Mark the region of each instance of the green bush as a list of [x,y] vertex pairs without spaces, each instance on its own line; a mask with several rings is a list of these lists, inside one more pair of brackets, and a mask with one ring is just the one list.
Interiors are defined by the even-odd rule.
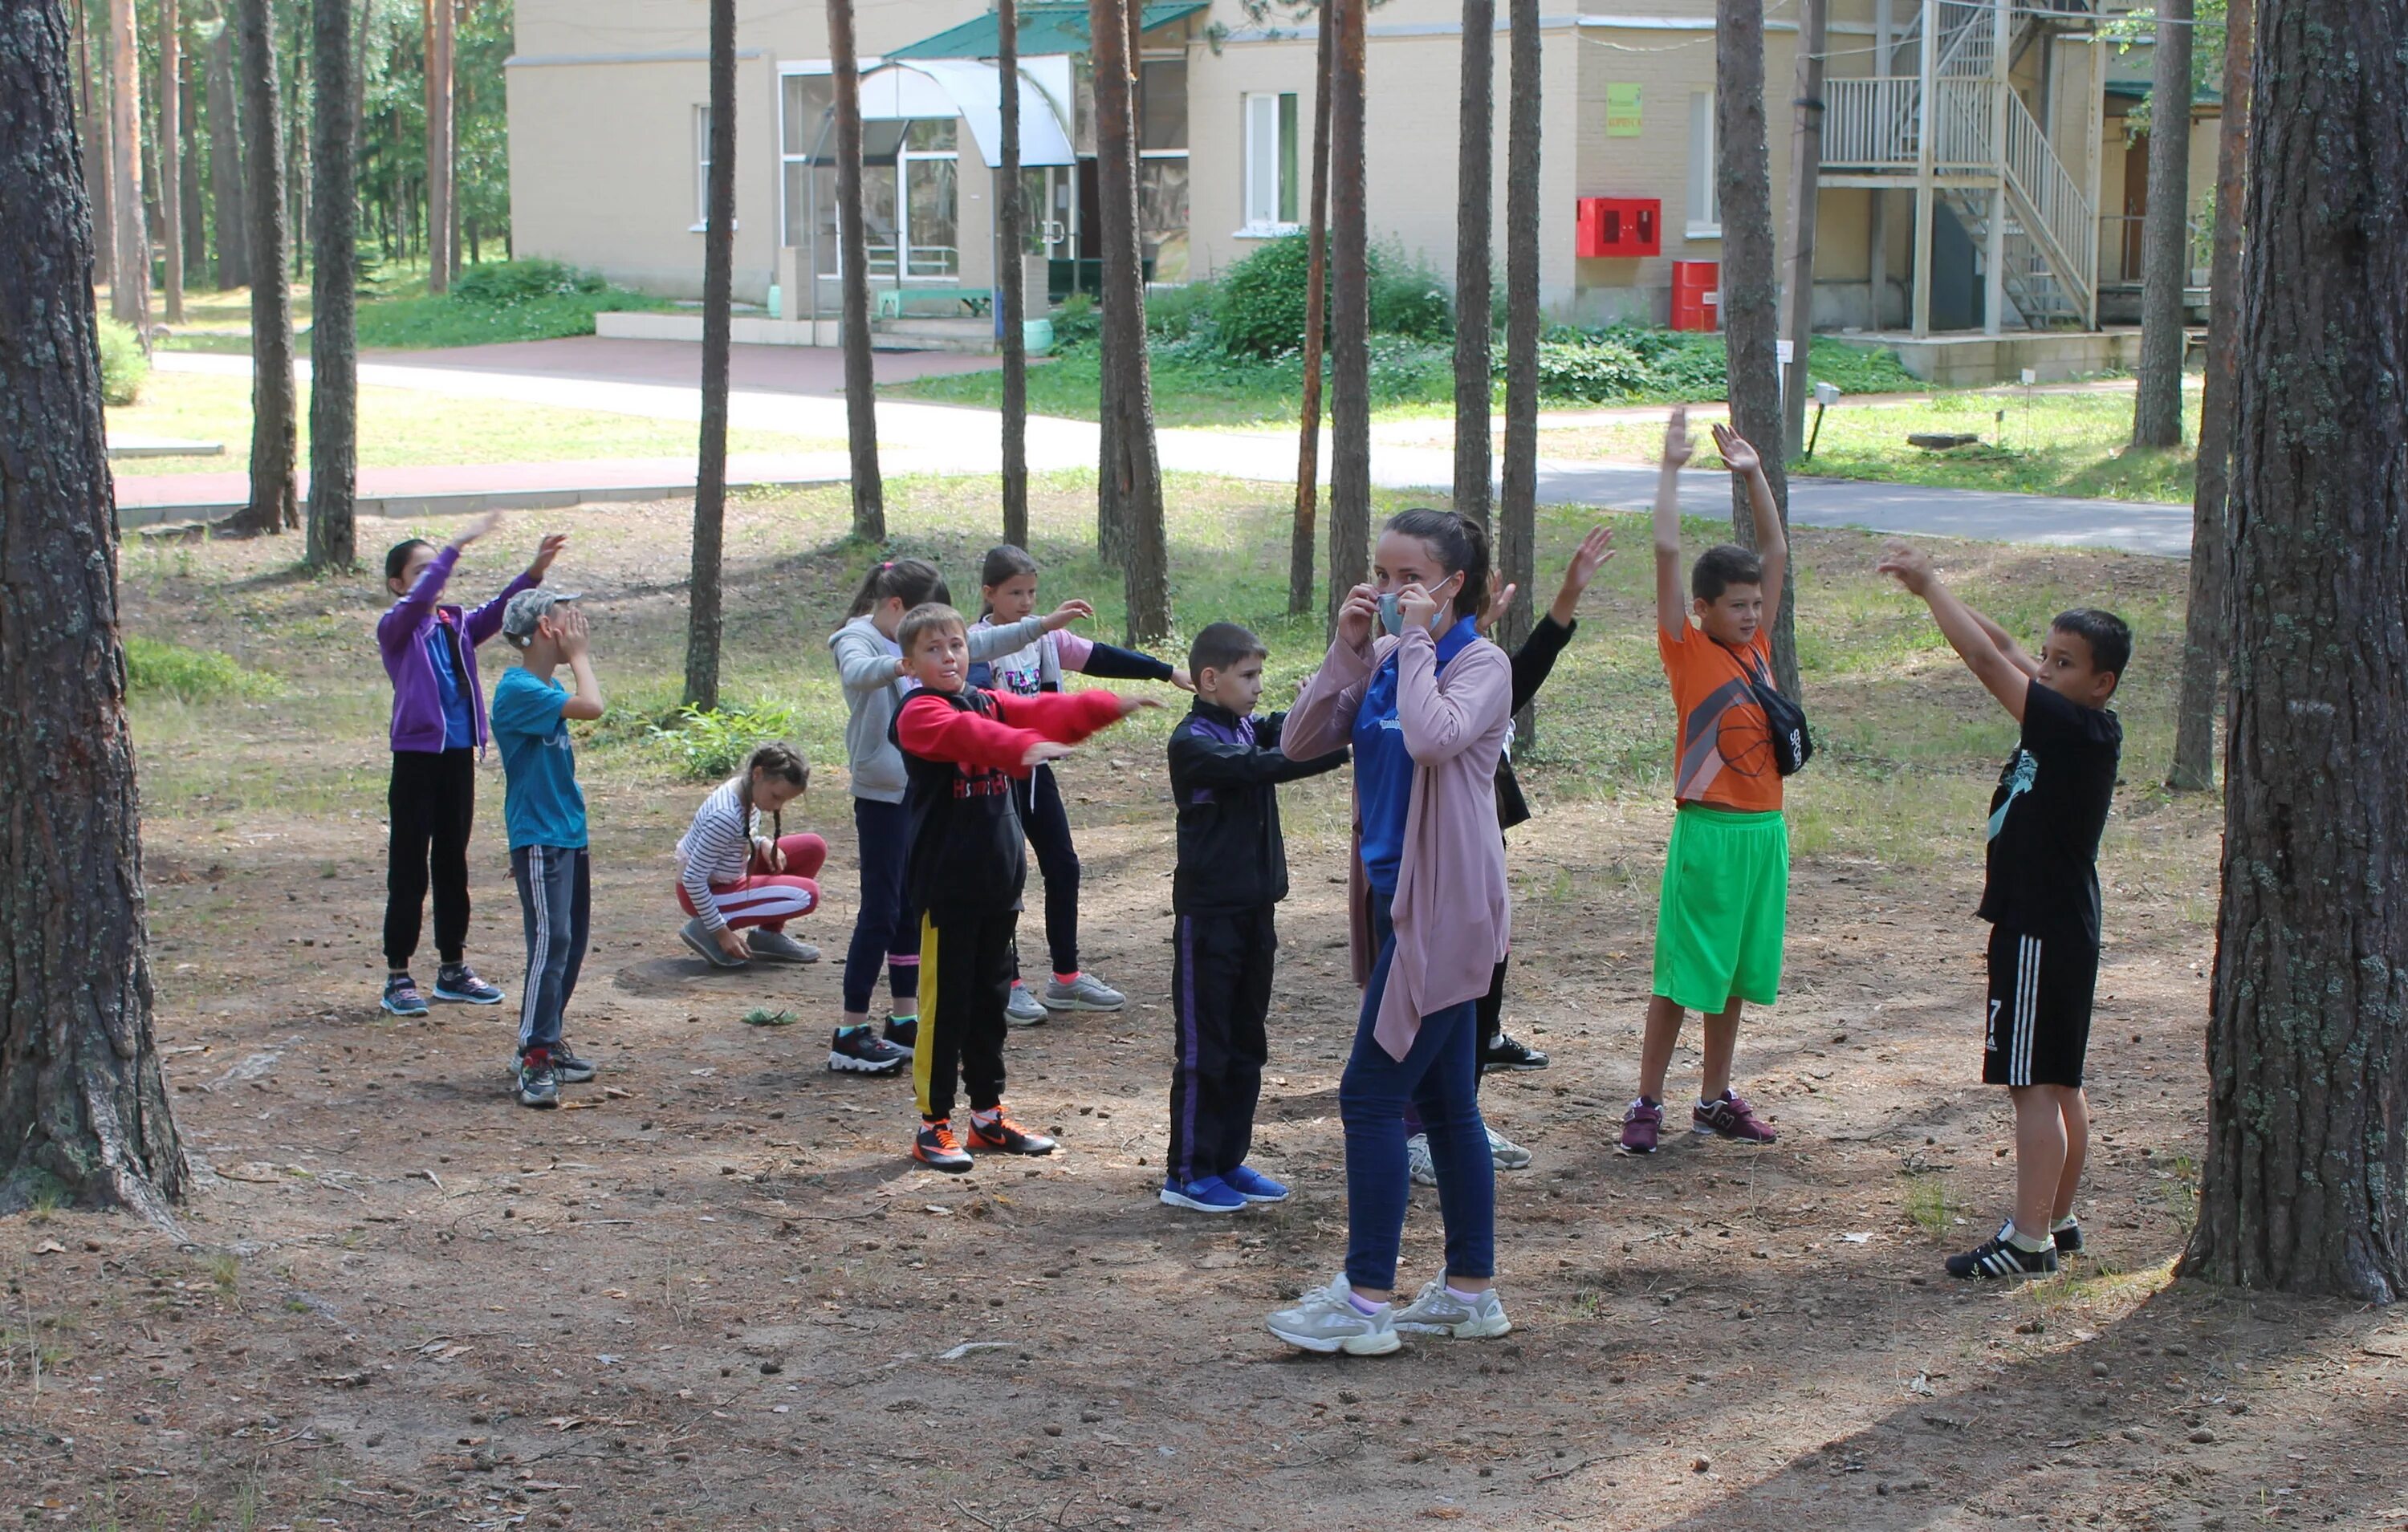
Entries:
[[98,347],[104,402],[114,407],[135,404],[150,372],[150,364],[133,327],[105,317],[98,319]]
[[1370,251],[1369,326],[1372,333],[1429,341],[1452,341],[1455,331],[1452,294],[1446,281],[1420,257],[1408,258],[1395,249],[1375,249]]
[[708,712],[691,706],[681,709],[675,727],[652,726],[649,736],[666,748],[687,778],[718,780],[737,772],[758,745],[789,736],[796,721],[792,709],[767,703]]
[[1160,287],[1147,293],[1146,314],[1149,336],[1156,340],[1186,338],[1201,325],[1211,323],[1216,294],[1214,284],[1208,279],[1179,285]]
[[246,669],[231,657],[216,651],[197,650],[130,634],[124,640],[128,690],[133,696],[164,695],[190,705],[227,698],[253,698],[275,694],[281,688],[272,676]]
[[[1219,278],[1212,314],[1224,346],[1232,354],[1268,358],[1302,349],[1310,275],[1310,236],[1296,233],[1269,240]],[[1454,332],[1451,294],[1436,273],[1417,260],[1409,263],[1400,253],[1376,249],[1367,252],[1369,280],[1369,323],[1372,333],[1425,340],[1450,340]]]
[[455,301],[475,304],[506,305],[540,297],[602,294],[609,286],[598,274],[550,260],[530,259],[471,265],[452,283],[451,295]]
[[1096,342],[1100,336],[1100,317],[1092,295],[1083,292],[1074,292],[1068,296],[1053,315],[1056,348],[1062,350]]

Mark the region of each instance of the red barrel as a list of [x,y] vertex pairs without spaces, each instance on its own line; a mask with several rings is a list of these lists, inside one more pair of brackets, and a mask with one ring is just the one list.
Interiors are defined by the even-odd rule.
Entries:
[[1718,328],[1719,287],[1719,262],[1675,261],[1672,265],[1673,280],[1670,327],[1677,331],[1712,332]]

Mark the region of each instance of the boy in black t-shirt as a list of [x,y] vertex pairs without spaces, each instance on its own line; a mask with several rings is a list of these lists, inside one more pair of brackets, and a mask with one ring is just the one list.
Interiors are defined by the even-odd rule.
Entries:
[[1987,826],[1986,881],[1978,914],[1992,923],[1984,1082],[2008,1086],[2015,1110],[2017,1189],[2014,1218],[1982,1246],[1946,1261],[1950,1275],[1967,1279],[2033,1276],[2057,1270],[2058,1252],[2082,1248],[2071,1207],[2086,1154],[2088,1121],[2083,1072],[2100,945],[2100,896],[2095,860],[2116,780],[2122,736],[2120,722],[2108,706],[2131,655],[2131,633],[2122,619],[2102,610],[2078,608],[2057,616],[2037,661],[1994,623],[1969,609],[1942,584],[1926,553],[1892,540],[1878,566],[1928,603],[1941,629],[1973,673],[2021,724],[2021,741],[2001,773]]

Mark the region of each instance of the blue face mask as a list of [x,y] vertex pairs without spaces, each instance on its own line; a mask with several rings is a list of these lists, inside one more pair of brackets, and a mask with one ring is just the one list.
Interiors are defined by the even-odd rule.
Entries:
[[[1378,596],[1382,629],[1389,636],[1400,636],[1404,628],[1400,606],[1400,593],[1387,593]],[[1440,612],[1431,620],[1434,633],[1440,625],[1452,622],[1453,614],[1449,595],[1440,594],[1456,576],[1431,593],[1440,602]]]

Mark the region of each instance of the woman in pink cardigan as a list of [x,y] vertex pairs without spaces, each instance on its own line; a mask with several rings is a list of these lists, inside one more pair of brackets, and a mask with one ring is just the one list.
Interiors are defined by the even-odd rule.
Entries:
[[[1356,826],[1350,891],[1356,976],[1364,990],[1356,1040],[1340,1086],[1349,1192],[1350,1240],[1344,1274],[1268,1320],[1273,1335],[1307,1351],[1374,1355],[1397,1350],[1399,1331],[1472,1338],[1501,1336],[1511,1328],[1493,1283],[1494,1167],[1476,1095],[1475,1009],[1508,946],[1510,917],[1494,780],[1511,718],[1510,660],[1476,631],[1491,566],[1484,529],[1456,513],[1413,508],[1389,521],[1375,549],[1374,584],[1354,587],[1341,607],[1330,651],[1288,714],[1280,748],[1301,760],[1351,744],[1354,753]],[[1408,1101],[1418,1109],[1429,1138],[1446,1231],[1446,1268],[1400,1310],[1390,1302],[1410,1189],[1404,1113]]]

